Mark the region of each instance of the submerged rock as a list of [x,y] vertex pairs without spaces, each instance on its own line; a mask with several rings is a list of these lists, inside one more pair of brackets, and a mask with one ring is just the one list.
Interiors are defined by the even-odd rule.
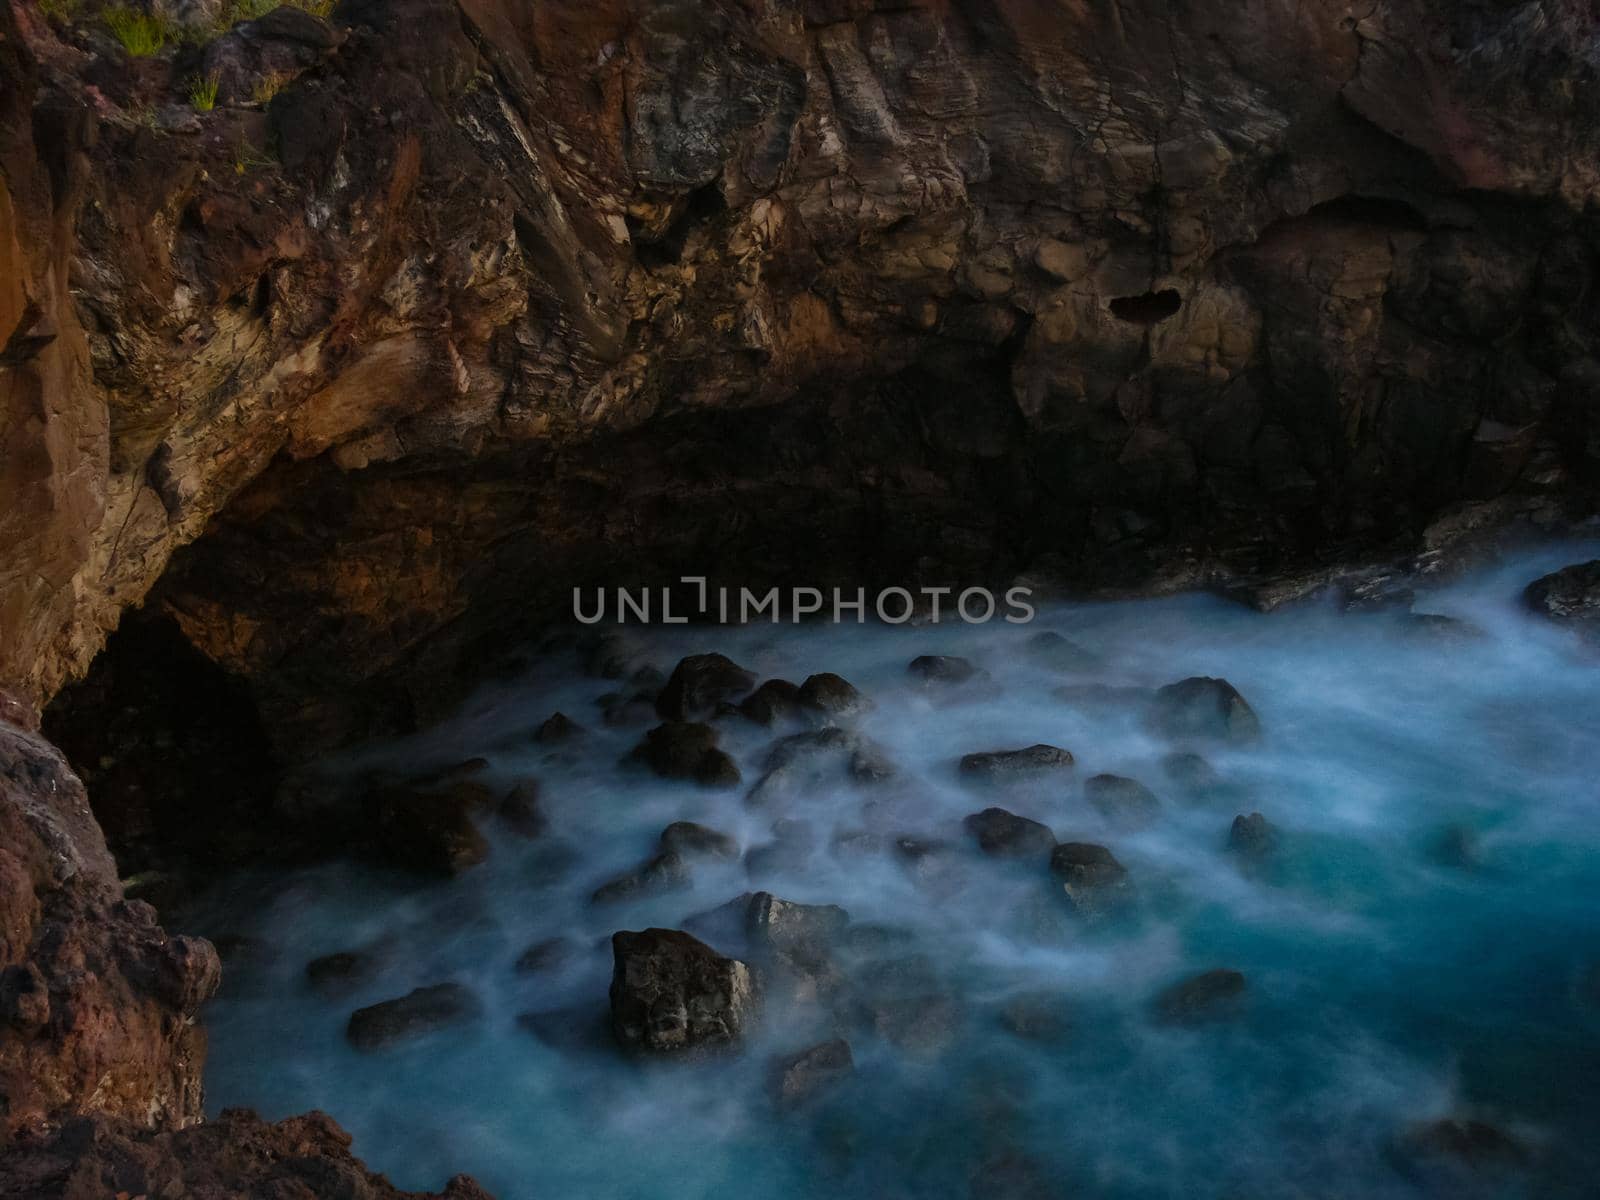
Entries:
[[1025,1040],[1053,1044],[1065,1041],[1072,1027],[1072,1007],[1070,999],[1060,992],[1047,990],[1031,990],[1012,995],[1001,1005],[998,1015],[999,1025],[1010,1033]]
[[968,660],[959,656],[923,655],[912,660],[908,665],[908,673],[928,684],[960,684],[985,677],[987,673],[982,671]]
[[1119,829],[1133,830],[1148,827],[1159,817],[1161,809],[1160,801],[1146,786],[1134,779],[1108,774],[1099,774],[1085,781],[1084,790],[1086,799],[1106,820]]
[[961,1019],[961,1009],[939,979],[930,960],[919,954],[875,963],[859,972],[850,984],[853,1007],[860,1022],[878,1036],[902,1050],[915,1054],[933,1054],[945,1048],[954,1038]]
[[835,1038],[790,1055],[775,1057],[768,1066],[768,1091],[775,1104],[783,1108],[792,1108],[802,1104],[848,1077],[854,1070],[854,1060],[848,1042],[841,1038]]
[[476,1018],[481,1013],[481,1005],[472,990],[456,983],[445,983],[416,989],[404,996],[359,1009],[351,1015],[347,1027],[347,1039],[359,1050],[370,1051],[417,1038]]
[[829,672],[812,674],[803,683],[799,692],[799,701],[805,708],[829,718],[846,718],[856,715],[870,707],[870,702],[851,684],[839,675]]
[[535,731],[532,736],[533,741],[540,744],[562,744],[583,736],[587,731],[579,724],[558,710],[545,720]]
[[1050,868],[1066,897],[1076,911],[1087,916],[1102,914],[1124,901],[1131,890],[1129,877],[1125,868],[1105,846],[1089,843],[1068,842],[1057,845],[1050,855]]
[[1155,694],[1148,719],[1155,731],[1170,738],[1199,738],[1244,743],[1256,740],[1260,735],[1260,723],[1254,711],[1239,692],[1225,679],[1206,677],[1192,677],[1158,689]]
[[1164,756],[1160,762],[1164,773],[1172,782],[1189,791],[1203,791],[1217,786],[1221,780],[1215,768],[1202,756],[1194,752],[1175,751]]
[[719,652],[686,657],[678,663],[656,700],[657,713],[666,721],[685,721],[699,718],[712,713],[720,702],[740,700],[756,686],[757,677]]
[[1417,1124],[1396,1136],[1388,1146],[1388,1157],[1398,1171],[1433,1194],[1448,1196],[1479,1196],[1487,1194],[1484,1189],[1497,1187],[1528,1166],[1532,1158],[1526,1147],[1496,1127],[1482,1120],[1451,1118]]
[[665,849],[632,871],[625,872],[597,888],[590,896],[593,904],[607,904],[636,900],[668,892],[688,886],[691,880],[688,864],[680,854]]
[[1043,824],[997,807],[992,807],[964,818],[963,826],[975,839],[984,854],[1000,857],[1047,859],[1057,843],[1053,832]]
[[706,724],[668,721],[651,730],[629,755],[629,760],[641,763],[663,778],[692,781],[707,787],[735,786],[741,779],[738,767],[726,753],[718,748],[716,731]]
[[1270,855],[1277,845],[1278,831],[1260,812],[1254,812],[1247,815],[1241,814],[1234,818],[1228,836],[1228,850],[1250,860],[1259,860]]
[[707,945],[683,931],[652,928],[641,932],[619,931],[612,938],[614,964],[610,995],[612,1033],[625,1048],[661,1053],[675,1053],[738,1043],[756,1014],[758,1004],[755,978],[746,963],[719,955]]
[[728,859],[738,858],[739,848],[737,841],[727,834],[698,823],[687,821],[677,821],[667,826],[660,835],[660,844],[664,852],[685,857],[694,856],[707,856]]
[[424,874],[456,875],[487,859],[489,846],[473,817],[491,808],[495,792],[478,776],[488,764],[480,759],[399,783],[381,784],[368,793],[365,805],[373,823],[375,842],[384,860]]
[[1246,977],[1237,970],[1218,968],[1201,973],[1178,982],[1165,989],[1157,996],[1153,1006],[1154,1016],[1163,1023],[1179,1025],[1195,1025],[1232,1019],[1240,1015],[1247,989]]
[[800,699],[800,688],[787,680],[772,679],[765,682],[738,704],[738,713],[760,725],[767,726],[798,718],[802,710]]
[[1574,564],[1542,577],[1527,586],[1523,594],[1524,604],[1536,614],[1575,629],[1589,642],[1600,643],[1600,559],[1584,563]]
[[497,813],[502,823],[511,831],[521,837],[531,839],[541,836],[547,828],[547,821],[539,801],[540,789],[537,779],[521,779],[500,802]]
[[984,782],[999,782],[1054,773],[1064,773],[1074,766],[1074,757],[1068,750],[1046,744],[1037,744],[1021,749],[974,753],[963,756],[958,766],[963,777]]
[[372,950],[348,950],[329,954],[313,959],[307,963],[304,972],[308,984],[315,991],[325,996],[338,996],[355,990],[374,978],[382,965],[382,957]]
[[520,954],[513,966],[514,972],[519,975],[536,974],[557,970],[570,961],[577,951],[577,946],[571,939],[559,936],[542,940],[531,945]]
[[1102,664],[1098,656],[1057,632],[1046,630],[1035,634],[1027,640],[1026,649],[1029,658],[1042,665],[1063,672],[1080,672],[1093,670]]

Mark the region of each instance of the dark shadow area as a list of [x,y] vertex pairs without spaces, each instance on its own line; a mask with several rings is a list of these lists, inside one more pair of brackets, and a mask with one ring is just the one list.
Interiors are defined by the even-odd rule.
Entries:
[[1165,289],[1136,296],[1113,298],[1108,305],[1113,315],[1122,321],[1149,326],[1157,324],[1175,315],[1182,307],[1182,297],[1176,289]]

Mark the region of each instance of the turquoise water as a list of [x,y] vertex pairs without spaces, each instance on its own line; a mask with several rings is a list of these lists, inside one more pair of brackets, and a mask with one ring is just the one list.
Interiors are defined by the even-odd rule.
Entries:
[[[1483,1196],[1594,1196],[1600,1156],[1600,1015],[1584,983],[1600,952],[1600,667],[1565,634],[1519,612],[1520,587],[1544,571],[1600,553],[1598,544],[1534,550],[1419,598],[1417,609],[1469,619],[1485,636],[1459,641],[1422,636],[1394,614],[1345,614],[1316,601],[1267,616],[1206,596],[1045,608],[1031,626],[636,628],[644,659],[668,672],[681,655],[718,649],[765,678],[838,671],[875,701],[859,724],[899,766],[890,784],[826,783],[756,812],[738,790],[707,791],[634,774],[617,763],[647,726],[606,727],[595,699],[618,685],[582,675],[572,650],[538,655],[522,679],[486,690],[447,726],[367,755],[382,763],[447,763],[484,755],[497,781],[537,776],[551,830],[531,843],[494,829],[491,860],[453,883],[428,883],[347,863],[237,882],[202,912],[204,932],[252,937],[204,1018],[211,1032],[208,1108],[248,1105],[271,1117],[322,1107],[354,1133],[356,1152],[403,1187],[433,1187],[466,1170],[505,1200],[522,1198],[1084,1196],[1090,1197],[1416,1197],[1431,1179],[1398,1171],[1390,1143],[1414,1123],[1447,1116],[1486,1119],[1527,1149],[1525,1168],[1476,1180]],[[612,930],[676,925],[755,886],[902,931],[886,955],[925,954],[960,1013],[946,1046],[911,1054],[815,1009],[770,1010],[739,1055],[685,1063],[626,1060],[603,1039]],[[1051,932],[1026,919],[1042,873],[1031,865],[980,860],[958,821],[993,803],[1046,822],[1060,839],[1104,842],[1130,870],[1138,899],[1119,917]],[[1203,749],[1221,782],[1197,794],[1178,787],[1159,765],[1173,746],[1148,732],[1133,709],[1055,698],[1061,683],[1163,684],[1194,674],[1228,677],[1259,712],[1266,736],[1254,747]],[[809,862],[752,878],[741,863],[697,863],[691,888],[613,908],[588,904],[595,886],[644,858],[667,822],[696,819],[759,847],[778,817],[808,820],[820,848]],[[481,1020],[380,1054],[357,1054],[343,1039],[350,1010],[449,978],[472,986],[485,1005]],[[775,1112],[765,1093],[767,1060],[838,1030],[852,1042],[856,1074],[800,1112]],[[1249,994],[1239,1019],[1193,1029],[1152,1022],[1151,998],[1170,982],[1218,965],[1245,972]],[[992,793],[957,779],[959,755],[1040,742],[1068,747],[1079,762],[1070,781]],[[929,882],[891,856],[832,855],[831,834],[865,827],[953,843],[952,869]],[[1162,797],[1162,819],[1138,833],[1108,828],[1081,797],[1081,780],[1102,771],[1136,777]],[[989,670],[999,689],[969,704],[934,704],[905,671],[922,653],[963,654]],[[322,999],[303,980],[309,958],[371,944],[386,948],[382,972],[348,997]],[[1023,1041],[997,1020],[1010,997],[1052,993],[1070,1025],[1056,1042]],[[1234,814],[1260,810],[1282,831],[1275,856],[1249,871],[1224,847]],[[1025,645],[1041,629],[1055,629],[1098,654],[1104,666],[1068,677],[1038,664]],[[592,730],[569,764],[524,736],[558,708]],[[775,733],[735,717],[717,724],[750,784]],[[519,976],[511,966],[526,946],[562,934],[581,950],[556,974]],[[521,1012],[570,1010],[576,1035],[552,1046],[517,1026]],[[993,1164],[1027,1162],[1034,1191]],[[1440,849],[1453,836],[1472,845],[1468,862]],[[1478,1194],[1459,1178],[1430,1194]]]

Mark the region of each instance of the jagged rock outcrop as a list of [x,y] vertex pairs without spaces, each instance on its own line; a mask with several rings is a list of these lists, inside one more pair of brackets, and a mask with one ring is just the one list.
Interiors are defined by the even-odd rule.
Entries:
[[0,1199],[35,1200],[40,1197],[145,1196],[267,1197],[288,1196],[346,1197],[350,1200],[492,1200],[469,1176],[454,1176],[438,1194],[403,1191],[368,1170],[348,1152],[352,1139],[330,1118],[318,1111],[269,1124],[247,1110],[227,1110],[215,1121],[177,1131],[153,1132],[100,1116],[74,1119],[55,1134],[26,1140],[0,1159]]
[[202,939],[166,935],[148,903],[126,900],[82,785],[52,745],[18,725],[0,721],[0,1146],[16,1133],[83,1112],[102,1113],[148,1127],[181,1127],[199,1120],[205,1037],[192,1018],[221,980],[216,951]]
[[[40,701],[85,669],[123,610],[145,599],[173,616],[197,648],[248,683],[285,758],[432,715],[505,626],[565,609],[573,585],[654,583],[714,567],[738,583],[985,582],[1029,566],[1086,584],[1145,584],[1417,546],[1426,526],[1589,507],[1600,455],[1593,201],[1600,176],[1587,9],[1573,0],[1347,3],[1104,7],[994,0],[956,6],[841,0],[511,5],[507,0],[344,0],[329,18],[271,15],[212,43],[130,61],[87,9],[71,20],[6,5],[0,130],[0,341],[6,345],[0,485],[0,674]],[[183,82],[212,59],[227,66],[227,93],[215,111],[188,112]]]

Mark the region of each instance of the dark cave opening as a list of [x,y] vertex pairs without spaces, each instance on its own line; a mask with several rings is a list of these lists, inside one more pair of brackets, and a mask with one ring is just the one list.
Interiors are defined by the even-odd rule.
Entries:
[[1182,295],[1175,289],[1168,288],[1135,296],[1113,298],[1109,303],[1110,310],[1115,317],[1126,322],[1148,326],[1152,326],[1168,319],[1176,314],[1182,306]]
[[84,678],[62,690],[43,713],[43,732],[65,752],[88,789],[96,816],[124,877],[143,877],[129,893],[161,903],[173,899],[174,875],[181,874],[187,883],[255,860],[273,838],[272,798],[280,772],[248,686],[207,659],[185,637],[170,616],[130,612],[112,635]]

